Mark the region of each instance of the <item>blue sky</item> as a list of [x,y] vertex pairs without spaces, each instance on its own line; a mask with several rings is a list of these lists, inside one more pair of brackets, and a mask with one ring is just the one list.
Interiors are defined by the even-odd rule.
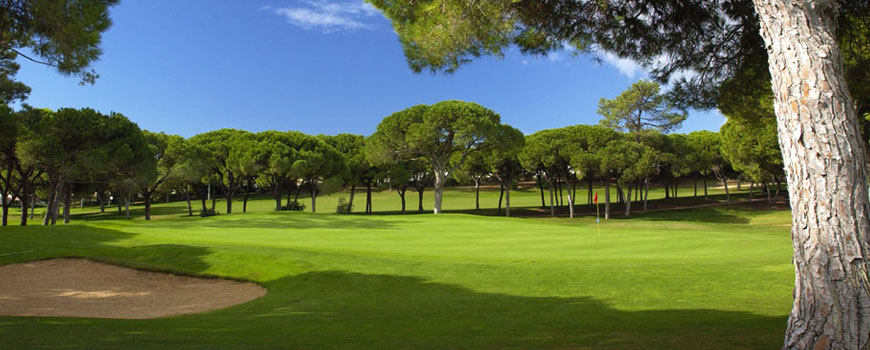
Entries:
[[[503,121],[529,134],[538,130],[576,124],[596,124],[600,118],[596,113],[599,98],[613,98],[644,75],[634,64],[608,57],[600,64],[585,56],[576,57],[563,53],[545,57],[525,56],[511,50],[504,58],[481,58],[451,74],[415,74],[409,69],[395,33],[382,15],[360,1],[328,0],[303,1],[153,0],[145,1],[127,0],[110,10],[114,25],[104,34],[102,59],[93,66],[101,76],[94,85],[79,86],[76,78],[61,76],[48,67],[23,61],[18,78],[34,89],[26,103],[39,107],[90,107],[105,112],[120,112],[146,129],[188,136],[220,128],[235,128],[256,131],[275,129],[330,134],[345,132],[369,135],[384,116],[412,105],[455,99],[476,102],[499,113]],[[715,112],[692,112],[680,131],[718,130],[724,119]]]

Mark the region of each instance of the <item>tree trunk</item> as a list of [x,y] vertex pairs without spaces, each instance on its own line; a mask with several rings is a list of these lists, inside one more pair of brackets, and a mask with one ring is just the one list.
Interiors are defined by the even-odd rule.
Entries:
[[226,214],[231,214],[232,212],[232,205],[233,195],[232,191],[228,190],[227,189],[226,198]]
[[102,191],[98,191],[100,192],[97,192],[98,200],[100,209],[100,213],[104,213],[105,211],[105,209],[104,194]]
[[559,207],[564,206],[564,202],[563,193],[562,182],[557,179],[556,185],[557,185],[558,190],[559,194],[558,199],[558,205],[561,206]]
[[192,207],[190,198],[189,191],[185,191],[185,199],[187,204],[188,214],[189,216],[193,216]]
[[609,219],[610,207],[610,179],[608,178],[606,179],[605,180],[605,219]]
[[282,207],[282,195],[280,191],[280,187],[276,183],[272,188],[272,193],[274,201],[275,199],[276,205],[276,211],[281,211]]
[[751,204],[752,200],[752,197],[754,193],[754,188],[755,184],[753,180],[750,184],[749,197],[749,201]]
[[132,195],[127,195],[125,198],[125,216],[126,218],[130,218],[130,212],[129,208],[131,200]]
[[72,184],[68,183],[63,185],[64,190],[63,191],[63,223],[67,225],[70,221],[71,207],[72,206],[71,202],[72,198],[71,188]]
[[250,189],[251,185],[249,180],[246,185],[245,192],[243,199],[243,213],[246,213],[247,202],[248,202],[250,191]]
[[565,192],[569,193],[568,194],[568,202],[569,214],[569,218],[573,218],[574,216],[574,197],[572,193],[573,192],[569,190]]
[[443,170],[433,166],[435,172],[434,195],[434,206],[433,213],[438,214],[442,212],[442,203],[443,187],[446,182],[446,178],[447,174]]
[[769,183],[768,184],[765,180],[764,185],[765,190],[766,188],[767,200],[768,204],[772,203],[772,199],[771,194]]
[[541,199],[541,209],[546,208],[544,193],[543,188],[543,181],[541,180],[540,175],[536,175],[536,179],[540,193]]
[[356,185],[352,183],[351,187],[349,200],[348,207],[348,213],[349,215],[352,211]]
[[632,201],[631,200],[631,196],[632,186],[631,185],[627,186],[626,185],[627,196],[627,200],[625,203],[625,217],[629,217],[630,215],[630,210]]
[[586,204],[590,205],[593,204],[593,178],[590,174],[588,181],[588,191],[587,195],[588,199],[588,203]]
[[406,202],[405,195],[407,187],[406,185],[402,185],[402,186],[397,187],[397,194],[400,196],[401,200],[401,213],[403,216],[406,212]]
[[708,194],[707,179],[707,175],[704,175],[703,178],[704,196],[704,201],[706,202],[708,199]]
[[[372,203],[371,196],[372,198],[372,193],[371,188],[372,190],[372,185],[371,180],[367,180],[366,199],[366,214],[371,214],[372,212]],[[421,203],[421,207],[422,209],[422,205]]]
[[426,187],[420,188],[419,187],[417,188],[418,194],[418,211],[419,213],[423,213],[424,212],[423,203],[423,199],[425,188]]
[[870,278],[868,271],[870,224],[870,204],[868,200],[865,143],[862,139],[855,110],[845,82],[842,61],[835,36],[836,26],[837,2],[833,0],[802,1],[754,0],[768,54],[768,60],[775,100],[774,104],[793,217],[792,236],[794,250],[795,282],[794,303],[788,323],[784,349],[870,349]]
[[648,207],[647,204],[648,204],[649,184],[649,177],[645,178],[643,188],[644,186],[644,194],[642,195],[643,199],[643,210],[646,211]]
[[[35,209],[35,204],[36,198],[35,194],[33,194],[30,200],[30,212],[29,219],[32,220],[34,219]],[[31,191],[35,192],[35,189]]]
[[144,210],[145,220],[150,220],[151,218],[151,201],[152,193],[149,191],[145,191],[144,196]]
[[[12,180],[12,174],[13,166],[10,164],[8,164],[7,174],[3,180],[3,186],[0,190],[0,195],[3,198],[0,198],[0,203],[2,203],[2,219],[0,219],[0,226],[7,226],[9,207],[11,202],[8,198],[7,192],[10,192],[10,184]],[[10,161],[11,164],[11,158]]]
[[510,217],[510,185],[512,181],[509,181],[507,186],[506,184],[505,189],[505,212],[507,217]]
[[549,183],[550,206],[550,208],[551,216],[555,216],[554,203],[554,187],[555,185],[553,180],[550,180]]
[[32,200],[29,186],[24,185],[21,190],[21,195],[19,196],[20,200],[21,209],[20,224],[22,226],[27,226],[28,205],[32,205]]
[[476,206],[475,211],[479,211],[479,185],[480,179],[478,178],[474,178],[475,186],[475,194]]
[[727,183],[727,179],[724,175],[721,177],[721,181],[725,190],[726,194],[726,204],[729,205],[731,204],[730,199],[730,194],[729,189]]
[[698,192],[697,179],[695,178],[693,179],[694,185],[694,197],[697,198]]
[[500,214],[501,212],[503,198],[505,189],[503,184],[500,184],[500,194],[497,209],[497,213]]
[[311,205],[312,213],[316,213],[316,200],[318,192],[316,184],[312,184],[313,181],[309,181],[309,188],[311,200]]

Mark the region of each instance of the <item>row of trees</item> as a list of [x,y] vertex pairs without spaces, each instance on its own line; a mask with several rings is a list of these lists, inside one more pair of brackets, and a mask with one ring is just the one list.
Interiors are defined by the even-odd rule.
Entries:
[[541,207],[546,207],[544,188],[548,190],[551,215],[562,205],[562,185],[568,186],[568,215],[574,216],[576,186],[586,182],[590,198],[594,182],[605,186],[605,218],[610,216],[610,187],[615,184],[618,201],[625,203],[625,216],[630,215],[633,194],[646,210],[650,181],[664,184],[668,196],[677,196],[676,184],[681,177],[692,176],[696,180],[703,179],[703,195],[707,195],[707,179],[713,174],[722,184],[735,170],[756,183],[779,183],[783,176],[773,126],[728,120],[721,134],[705,131],[682,134],[664,134],[686,117],[668,106],[653,82],[641,81],[613,100],[601,99],[602,126],[579,125],[540,131],[528,136],[500,121],[498,114],[477,104],[459,101],[414,106],[385,117],[370,137],[348,134],[311,136],[298,132],[265,131],[258,133],[223,128],[188,138],[143,130],[119,113],[105,115],[90,109],[62,109],[55,111],[26,107],[16,112],[5,106],[0,111],[0,178],[4,226],[14,197],[22,208],[21,225],[26,225],[38,197],[46,204],[45,225],[69,221],[72,198],[95,198],[103,212],[112,201],[129,217],[129,203],[141,197],[146,219],[150,219],[153,199],[175,193],[186,198],[189,215],[193,215],[192,198],[199,198],[202,216],[214,215],[217,194],[225,196],[227,214],[234,212],[234,200],[241,197],[243,213],[251,192],[267,191],[274,197],[276,210],[301,210],[300,193],[310,195],[311,211],[315,211],[319,193],[350,188],[350,200],[344,212],[351,212],[357,187],[366,188],[365,212],[372,211],[371,196],[373,185],[388,184],[397,191],[405,214],[407,188],[414,188],[418,194],[418,211],[423,211],[423,193],[427,187],[434,187],[434,213],[440,213],[444,186],[451,177],[463,182],[473,182],[478,193],[482,181],[500,184],[505,213],[510,216],[510,192],[522,177],[535,178],[541,193]]

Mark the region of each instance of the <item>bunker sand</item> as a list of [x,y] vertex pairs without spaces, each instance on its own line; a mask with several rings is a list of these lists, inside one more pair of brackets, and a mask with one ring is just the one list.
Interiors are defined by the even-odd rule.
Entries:
[[194,313],[224,308],[256,299],[266,294],[266,290],[259,285],[221,279],[198,278],[162,273],[141,271],[82,259],[54,259],[34,262],[0,266],[0,315],[13,316],[42,316],[132,319],[146,319]]

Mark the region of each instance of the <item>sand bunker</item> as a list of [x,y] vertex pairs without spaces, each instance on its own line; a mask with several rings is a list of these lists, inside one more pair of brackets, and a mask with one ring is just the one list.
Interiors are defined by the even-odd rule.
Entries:
[[54,259],[34,262],[0,266],[0,315],[116,318],[123,319],[144,319],[194,313],[223,308],[250,301],[265,295],[266,290],[256,284],[217,279],[198,278],[142,271],[80,259]]

